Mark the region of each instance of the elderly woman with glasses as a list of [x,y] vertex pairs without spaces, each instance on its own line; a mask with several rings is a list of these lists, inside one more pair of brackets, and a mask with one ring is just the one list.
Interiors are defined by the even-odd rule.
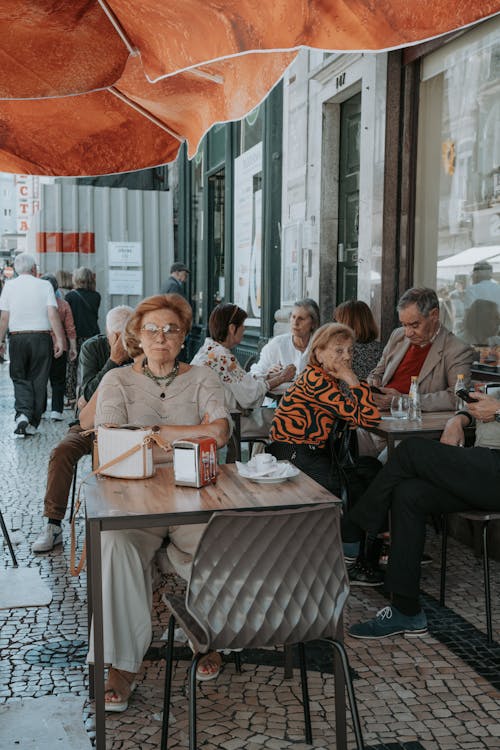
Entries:
[[[218,377],[205,369],[179,362],[178,357],[192,322],[191,306],[177,293],[150,297],[139,303],[126,325],[124,336],[125,346],[135,363],[111,371],[104,376],[96,392],[95,427],[103,424],[144,426],[159,425],[161,437],[168,442],[177,439],[212,436],[220,448],[227,442],[230,432],[230,416],[224,402],[224,393]],[[203,530],[203,525],[184,526],[103,532],[102,537],[102,562],[104,621],[104,661],[110,665],[105,696],[106,710],[118,712],[126,709],[136,681],[136,676],[151,640],[152,560],[166,536],[170,537],[167,553],[178,574],[188,579],[192,556]],[[220,666],[220,655],[209,654],[200,662],[198,679],[210,679],[217,676]]]
[[[190,364],[206,366],[216,373],[224,389],[226,407],[230,410],[252,410],[261,405],[267,391],[271,391],[283,383],[292,379],[295,369],[291,366],[262,379],[256,379],[242,368],[231,350],[240,344],[244,334],[247,313],[235,303],[218,304],[211,313],[208,324],[210,336],[206,338],[202,346]],[[242,417],[241,426],[242,438],[247,434],[267,436],[272,416],[272,410],[267,409],[246,414]]]

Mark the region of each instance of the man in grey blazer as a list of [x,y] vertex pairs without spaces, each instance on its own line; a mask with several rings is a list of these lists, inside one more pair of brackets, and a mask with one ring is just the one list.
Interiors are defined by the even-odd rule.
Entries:
[[377,406],[381,409],[389,409],[391,400],[394,395],[408,392],[411,375],[417,375],[422,411],[447,411],[455,409],[454,387],[459,374],[463,374],[466,388],[469,384],[471,365],[475,356],[473,349],[439,323],[439,301],[435,291],[428,288],[411,288],[402,295],[397,306],[401,326],[392,333],[379,362],[368,378],[369,384],[379,387],[381,393],[374,396]]
[[[441,325],[439,318],[439,302],[436,292],[429,288],[411,288],[402,295],[397,306],[401,326],[392,333],[377,365],[368,377],[368,384],[378,387],[379,393],[373,393],[374,401],[380,410],[389,410],[393,396],[403,393],[408,393],[412,376],[417,375],[422,411],[455,411],[455,396],[454,389],[458,374],[464,375],[465,388],[469,386],[471,365],[474,359],[474,350]],[[360,455],[378,456],[381,461],[386,461],[385,440],[359,427],[357,431],[358,447]],[[349,571],[351,585],[381,585],[383,578],[381,572],[366,563],[353,566]]]

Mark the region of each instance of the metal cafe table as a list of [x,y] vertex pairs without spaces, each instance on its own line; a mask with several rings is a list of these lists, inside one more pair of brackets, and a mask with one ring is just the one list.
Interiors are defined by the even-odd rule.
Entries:
[[448,410],[448,412],[423,412],[421,421],[405,419],[398,419],[383,415],[381,421],[377,426],[368,428],[369,431],[383,438],[387,441],[387,446],[388,456],[390,456],[395,447],[396,443],[407,438],[417,436],[432,439],[439,439],[443,431],[447,421],[456,413]]
[[[279,484],[257,484],[240,476],[234,464],[220,465],[216,483],[199,489],[175,485],[172,466],[158,467],[154,476],[143,480],[126,480],[92,476],[84,482],[82,488],[86,504],[86,525],[88,556],[88,593],[89,621],[93,615],[94,649],[94,665],[90,672],[91,679],[90,690],[95,696],[96,750],[106,750],[105,729],[103,623],[101,551],[101,531],[187,524],[206,523],[214,511],[230,510],[287,509],[326,502],[341,503],[330,493],[302,472],[297,477]],[[337,749],[346,749],[345,689],[335,690]],[[335,658],[335,680],[340,689],[344,686],[343,672]],[[340,622],[338,638],[342,638],[342,622]]]

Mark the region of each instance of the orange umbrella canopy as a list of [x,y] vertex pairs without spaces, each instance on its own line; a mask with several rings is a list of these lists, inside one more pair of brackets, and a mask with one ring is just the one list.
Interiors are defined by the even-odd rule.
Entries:
[[200,139],[214,122],[239,119],[258,104],[281,76],[301,45],[330,50],[379,50],[412,44],[472,23],[500,11],[500,0],[321,0],[212,0],[20,0],[0,0],[0,171],[54,175],[89,175],[133,170],[165,163],[175,158],[181,143],[187,141],[189,155],[195,154]]

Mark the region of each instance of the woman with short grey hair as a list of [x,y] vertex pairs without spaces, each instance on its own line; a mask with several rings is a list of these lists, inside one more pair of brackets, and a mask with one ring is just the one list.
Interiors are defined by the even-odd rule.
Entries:
[[[318,304],[312,298],[305,298],[295,302],[290,317],[290,332],[273,337],[263,348],[260,354],[259,361],[252,366],[250,371],[254,377],[267,379],[278,374],[290,365],[295,368],[293,379],[303,370],[307,363],[312,335],[318,328],[320,324],[320,314]],[[281,386],[276,392],[284,392],[292,382],[289,381]]]

